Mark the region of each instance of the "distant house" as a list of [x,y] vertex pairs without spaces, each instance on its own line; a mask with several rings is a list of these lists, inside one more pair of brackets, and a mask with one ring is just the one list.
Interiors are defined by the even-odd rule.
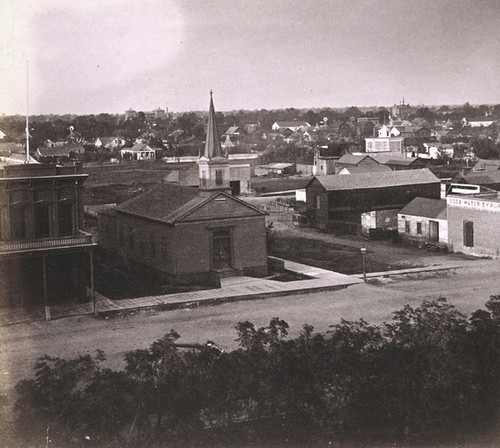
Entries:
[[497,122],[493,120],[474,120],[468,122],[469,126],[473,128],[484,127],[489,127]]
[[307,184],[306,189],[307,202],[306,203],[308,222],[311,227],[328,230],[359,232],[361,228],[361,214],[376,210],[398,210],[406,205],[416,197],[440,198],[440,180],[426,168],[420,170],[398,171],[367,173],[355,175],[340,175],[316,176]]
[[8,135],[6,134],[2,131],[0,129],[0,140],[6,137]]
[[204,143],[197,138],[198,137],[192,136],[182,136],[175,147],[177,152],[179,156],[188,155],[199,155],[201,149]]
[[23,154],[25,153],[25,149],[23,145],[18,143],[12,142],[0,142],[0,155],[5,156],[13,154]]
[[365,149],[367,153],[378,152],[389,152],[404,153],[403,144],[404,138],[400,137],[395,137],[391,136],[391,130],[384,124],[378,131],[378,137],[369,138],[365,138]]
[[398,232],[401,239],[419,244],[425,243],[438,245],[446,247],[448,243],[448,234],[447,205],[446,200],[417,197],[407,205],[400,210],[398,214]]
[[38,164],[39,162],[31,156],[28,157],[28,160],[26,160],[26,155],[18,153],[13,153],[9,155],[0,155],[0,170],[7,166],[16,165],[22,165],[27,163],[30,164]]
[[336,173],[337,173],[344,168],[356,167],[363,166],[374,166],[379,165],[379,162],[372,157],[368,155],[361,155],[345,154],[336,161]]
[[379,122],[378,118],[374,117],[361,117],[357,119],[356,127],[357,125],[358,134],[364,137],[375,137],[375,132],[376,126],[378,126]]
[[244,126],[244,132],[249,135],[256,131],[259,126],[259,124],[253,123],[249,123]]
[[438,147],[440,145],[433,143],[423,143],[426,152],[424,153],[420,153],[417,155],[421,158],[428,159],[438,159],[441,155],[441,153]]
[[280,175],[290,174],[295,174],[296,169],[295,168],[295,164],[291,163],[272,163],[268,165],[269,174]]
[[355,135],[355,131],[350,123],[346,122],[343,122],[338,126],[337,131],[338,135],[345,138],[351,138]]
[[242,135],[242,129],[238,126],[232,126],[228,128],[225,134],[227,136],[231,136],[236,137]]
[[61,163],[69,160],[74,157],[78,155],[82,155],[86,152],[83,146],[75,143],[69,143],[62,146],[44,147],[38,147],[34,157],[40,162],[45,163]]
[[99,137],[95,140],[94,145],[95,147],[100,148],[112,149],[123,146],[127,143],[126,142],[123,138],[117,137]]
[[226,135],[224,142],[222,142],[221,146],[226,152],[231,149],[236,147],[236,145],[231,139],[230,135]]
[[277,131],[283,130],[285,129],[289,129],[293,132],[302,131],[304,131],[310,128],[311,126],[308,122],[304,121],[284,121],[282,122],[275,122],[272,126],[272,130]]
[[337,155],[330,155],[331,153],[329,150],[328,146],[320,146],[314,149],[313,175],[327,175],[336,173],[336,163],[340,157]]
[[124,148],[120,150],[121,158],[129,158],[133,160],[150,160],[156,158],[156,151],[144,143],[136,143],[133,147],[129,148]]
[[176,184],[184,186],[195,187],[199,187],[199,174],[197,165],[194,163],[192,163],[175,170],[171,170],[165,178],[164,181],[170,183]]
[[428,128],[424,127],[421,127],[414,132],[414,134],[417,139],[424,140],[428,140],[430,139],[432,134],[432,130]]

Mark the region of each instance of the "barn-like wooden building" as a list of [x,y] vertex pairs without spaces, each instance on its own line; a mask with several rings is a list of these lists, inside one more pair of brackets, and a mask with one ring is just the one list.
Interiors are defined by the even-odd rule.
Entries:
[[354,175],[337,175],[317,176],[312,179],[306,187],[306,204],[309,226],[324,230],[357,232],[361,232],[361,217],[363,213],[379,210],[394,210],[394,214],[416,197],[440,199],[440,181],[428,168],[419,170],[395,171],[369,173],[362,173]]

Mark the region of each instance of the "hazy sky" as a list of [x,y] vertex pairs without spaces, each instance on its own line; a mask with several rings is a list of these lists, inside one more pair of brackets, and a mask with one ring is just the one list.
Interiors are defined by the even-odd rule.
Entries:
[[30,113],[119,113],[131,107],[136,110],[151,110],[157,107],[168,107],[170,111],[207,110],[209,89],[213,89],[216,110],[306,107],[392,105],[403,97],[411,104],[500,103],[500,0],[131,0],[0,0],[0,113],[26,113],[26,59],[29,63]]

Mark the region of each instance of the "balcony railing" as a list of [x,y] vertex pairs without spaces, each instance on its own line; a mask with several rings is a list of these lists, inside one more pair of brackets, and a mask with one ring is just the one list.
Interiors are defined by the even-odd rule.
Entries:
[[92,236],[86,232],[80,231],[78,236],[72,236],[21,241],[7,242],[0,242],[0,253],[7,253],[28,251],[37,250],[54,249],[75,246],[88,245],[92,245]]

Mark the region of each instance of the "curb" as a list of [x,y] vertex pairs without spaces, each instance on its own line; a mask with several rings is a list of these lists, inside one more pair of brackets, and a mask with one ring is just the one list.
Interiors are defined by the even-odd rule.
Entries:
[[[225,303],[232,303],[240,301],[259,300],[267,298],[297,295],[311,292],[334,291],[346,288],[352,284],[339,285],[321,286],[309,288],[304,288],[292,290],[276,291],[265,292],[252,294],[234,295],[215,298],[195,300],[166,304],[162,304],[124,308],[120,308],[98,311],[98,316],[111,316],[119,314],[123,312],[129,312],[137,310],[143,311],[148,310],[168,311],[172,310],[194,308],[205,306],[213,306]],[[70,316],[62,316],[62,318]]]
[[[411,268],[402,270],[394,271],[387,271],[372,273],[366,273],[366,277],[369,278],[385,277],[401,275],[418,273],[425,272],[434,272],[439,271],[459,269],[463,268],[468,266],[461,265],[456,266],[438,267],[433,267]],[[364,274],[355,274],[351,276],[362,279]]]

